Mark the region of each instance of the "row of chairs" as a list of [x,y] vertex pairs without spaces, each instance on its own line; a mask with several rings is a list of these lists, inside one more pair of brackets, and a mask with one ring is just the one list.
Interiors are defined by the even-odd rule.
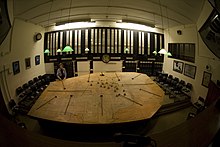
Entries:
[[173,77],[173,75],[169,75],[165,73],[159,73],[155,80],[158,84],[165,92],[166,95],[169,95],[170,98],[184,97],[186,96],[187,98],[191,98],[190,94],[192,89],[192,85],[191,83],[187,83],[183,80],[181,80],[177,77]]
[[[27,114],[30,109],[31,109],[32,105],[33,105],[40,95],[49,84],[50,82],[50,78],[49,76],[45,74],[46,75],[41,75],[37,77],[34,78],[16,89],[16,93],[18,101],[18,104],[14,106],[15,110],[20,113],[23,114]],[[12,109],[13,111],[13,108]]]

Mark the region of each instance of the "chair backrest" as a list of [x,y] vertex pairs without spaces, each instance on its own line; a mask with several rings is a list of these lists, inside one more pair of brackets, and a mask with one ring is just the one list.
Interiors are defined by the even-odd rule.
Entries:
[[173,79],[173,75],[169,75],[168,77],[169,79]]
[[179,78],[175,77],[174,80],[177,82],[179,82]]
[[35,77],[33,80],[35,83],[39,80],[38,77]]
[[23,92],[23,88],[22,87],[18,87],[16,90],[16,94],[18,95]]
[[26,84],[23,84],[22,88],[25,90],[26,89],[29,87],[28,83],[24,83]]
[[34,84],[34,82],[35,81],[31,80],[29,81],[28,82],[28,83],[30,86]]
[[12,109],[15,105],[16,107],[16,104],[14,100],[12,98],[9,102],[9,108]]
[[183,80],[182,79],[179,83],[184,86],[185,86],[185,81]]
[[201,97],[199,97],[198,100],[204,103],[205,101],[205,99]]
[[44,76],[40,75],[39,74],[38,79],[42,80],[44,78],[42,77]]
[[187,83],[186,88],[190,89],[191,91],[192,89],[192,84],[191,83]]

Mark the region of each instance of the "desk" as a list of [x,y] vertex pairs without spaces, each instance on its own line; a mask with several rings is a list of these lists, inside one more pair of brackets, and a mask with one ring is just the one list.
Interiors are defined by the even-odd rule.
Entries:
[[162,101],[163,103],[164,94],[163,90],[146,75],[145,74],[129,72],[109,72],[107,73],[96,73],[67,79],[63,81],[56,81],[51,83],[39,98],[28,113],[29,116],[41,119],[53,121],[80,124],[102,124],[123,123],[144,120],[152,117],[161,106]]

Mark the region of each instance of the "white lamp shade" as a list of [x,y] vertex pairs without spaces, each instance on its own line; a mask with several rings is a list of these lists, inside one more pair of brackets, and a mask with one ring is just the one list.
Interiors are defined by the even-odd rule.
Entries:
[[167,52],[167,56],[171,56],[173,55],[169,52]]
[[125,47],[124,52],[128,52],[129,50],[130,49],[126,48]]
[[58,53],[63,51],[61,49],[57,49],[56,53],[57,51]]
[[156,55],[157,53],[157,51],[152,51],[154,52],[152,53]]
[[46,53],[50,53],[49,49],[47,49],[43,52]]
[[165,54],[166,56],[167,52],[165,49],[162,49],[157,53],[161,54]]
[[89,52],[89,48],[87,48],[86,47],[85,52]]

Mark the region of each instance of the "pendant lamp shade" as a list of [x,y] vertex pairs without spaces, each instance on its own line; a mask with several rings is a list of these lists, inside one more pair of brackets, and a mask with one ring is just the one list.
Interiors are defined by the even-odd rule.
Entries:
[[167,52],[167,56],[171,56],[173,55],[169,52]]
[[61,49],[56,49],[58,50],[55,52],[59,53],[63,51]]
[[155,55],[157,55],[157,51],[155,51],[151,52]]
[[126,53],[130,50],[127,48],[125,48],[124,51]]
[[63,49],[62,53],[63,52],[68,52],[73,51],[72,47],[68,45]]
[[162,49],[157,53],[166,55],[167,53],[168,52],[164,49]]
[[49,49],[47,49],[43,52],[46,53],[50,53]]
[[89,52],[89,48],[87,48],[86,47],[85,52]]

